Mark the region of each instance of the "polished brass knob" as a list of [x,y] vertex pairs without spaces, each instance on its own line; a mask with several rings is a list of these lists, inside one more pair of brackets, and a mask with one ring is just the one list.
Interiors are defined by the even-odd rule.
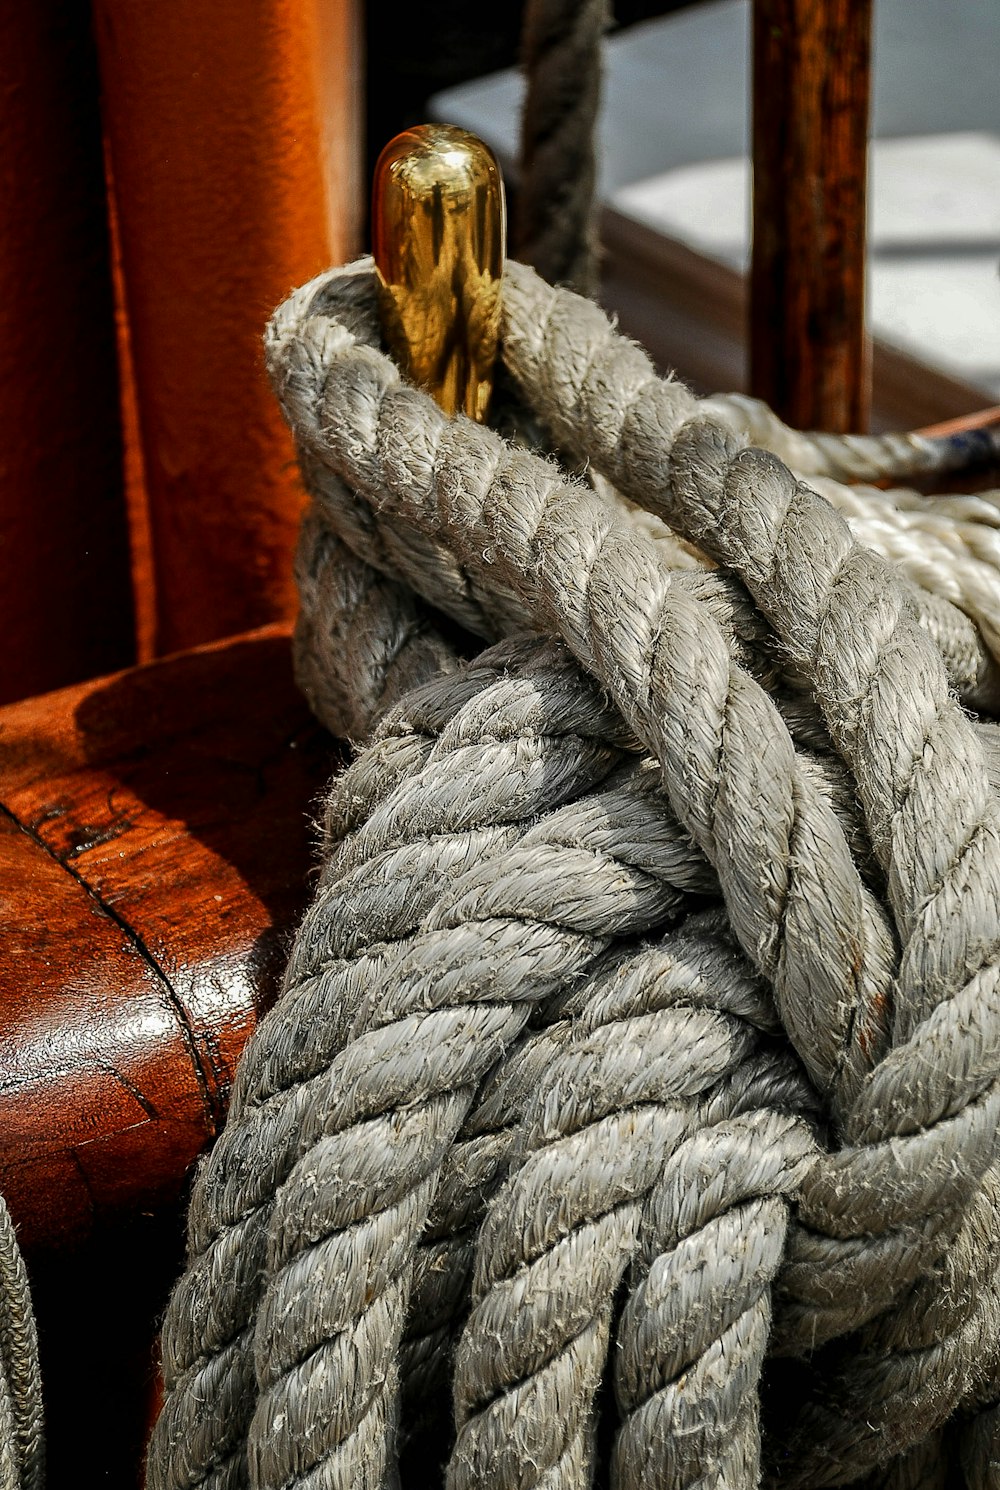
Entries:
[[505,248],[505,201],[501,173],[492,151],[480,139],[454,126],[431,124],[408,129],[391,140],[379,157],[373,183],[373,251],[378,274],[379,310],[386,344],[409,378],[430,393],[447,413],[463,412],[476,421],[486,419],[499,337],[501,283]]

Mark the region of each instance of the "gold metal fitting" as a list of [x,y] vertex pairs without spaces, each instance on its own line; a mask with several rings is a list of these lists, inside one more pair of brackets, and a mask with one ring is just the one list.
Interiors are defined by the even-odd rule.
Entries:
[[461,411],[478,422],[486,419],[499,337],[501,281],[505,249],[505,200],[501,173],[491,149],[475,136],[454,126],[431,124],[410,128],[392,139],[379,156],[373,183],[373,251],[379,280],[379,309],[385,342],[409,378],[432,395],[448,415]]

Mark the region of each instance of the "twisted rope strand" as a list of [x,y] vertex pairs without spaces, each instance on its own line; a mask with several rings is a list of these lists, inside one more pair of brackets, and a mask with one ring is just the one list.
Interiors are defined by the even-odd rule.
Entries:
[[[982,748],[948,693],[939,658],[913,625],[893,575],[873,555],[853,544],[841,520],[771,457],[743,449],[730,434],[696,417],[694,400],[681,385],[656,378],[643,353],[618,338],[596,308],[550,289],[515,267],[508,297],[514,332],[508,338],[512,369],[562,446],[585,453],[629,495],[657,509],[683,533],[742,578],[815,689],[833,738],[853,769],[876,851],[890,872],[890,893],[902,935],[912,936],[918,909],[947,894],[941,876],[981,839],[995,840],[997,809],[988,788]],[[957,948],[960,926],[979,923],[983,957],[995,949],[994,887],[1000,868],[996,857],[978,872],[989,877],[976,892],[976,913],[958,918],[944,944]],[[963,762],[945,784],[914,794],[919,760]],[[930,1007],[897,998],[897,1040],[907,1040]],[[927,811],[920,840],[907,816],[918,802]],[[928,843],[935,845],[935,858],[920,862]]]
[[[161,1339],[166,1400],[150,1445],[149,1485],[244,1483],[243,1444],[256,1393],[249,1339],[265,1268],[266,1233],[275,1193],[298,1157],[303,1123],[332,1060],[348,1038],[354,1011],[362,1006],[379,969],[400,941],[411,940],[437,889],[434,873],[402,883],[397,879],[399,834],[406,818],[397,795],[412,790],[405,779],[365,823],[365,850],[354,849],[351,874],[325,884],[292,949],[279,1019],[265,1021],[249,1046],[238,1077],[228,1124],[197,1177],[189,1215],[190,1264],[169,1305]],[[544,724],[546,687],[554,720],[587,713],[587,698],[567,690],[565,662],[535,669],[528,691],[517,678],[497,681],[486,711],[494,738],[504,738],[504,703],[508,708],[506,773],[497,750],[492,758],[500,779],[509,773],[513,797],[521,789],[520,822],[599,782],[618,758],[617,751],[595,738],[621,732],[598,699],[591,704],[591,741],[559,732],[558,722],[536,734],[530,721]],[[411,817],[420,839],[437,840],[441,883],[450,883],[464,858],[482,866],[488,842],[496,851],[510,842],[495,826],[475,834],[490,814],[474,752],[464,781],[447,746],[420,770],[422,804]],[[447,678],[438,687],[464,698],[462,685]],[[226,1401],[216,1402],[218,1382],[226,1383]],[[351,795],[350,777],[340,790]]]
[[[586,1484],[592,1459],[593,1397],[606,1360],[615,1290],[630,1256],[643,1255],[623,1318],[619,1483],[752,1482],[760,1452],[755,1403],[777,1270],[778,1344],[794,1351],[820,1343],[809,1388],[775,1443],[788,1484],[843,1484],[892,1459],[897,1480],[934,1474],[942,1450],[909,1451],[987,1387],[997,1295],[989,1269],[1000,1092],[996,751],[954,705],[938,652],[916,623],[913,596],[781,462],[746,445],[613,333],[599,312],[509,266],[505,349],[512,377],[559,447],[612,483],[590,489],[486,430],[443,418],[378,353],[368,266],[325,276],[282,307],[269,334],[269,363],[315,498],[299,557],[305,595],[297,664],[319,710],[359,734],[380,718],[375,741],[328,803],[324,876],[294,949],[278,1020],[264,1023],[240,1074],[231,1122],[195,1186],[189,1271],[172,1300],[163,1339],[168,1398],[150,1453],[150,1486],[381,1485],[390,1468],[403,1361],[409,1405],[420,1360],[440,1373],[464,1309],[475,1227],[480,1227],[471,1315],[459,1354],[454,1484],[475,1473],[514,1483]],[[719,1094],[713,1119],[696,1069],[721,1016],[705,1008],[616,1015],[645,1036],[617,1049],[576,988],[610,1016],[617,996],[599,970],[637,955],[621,939],[660,932],[684,909],[684,895],[718,884],[737,943],[772,987],[782,1022],[824,1100],[839,1147],[821,1154],[761,1090],[741,1127]],[[689,1069],[671,1073],[675,1102],[636,1101],[625,1054],[678,1049],[690,1038]],[[562,640],[572,656],[524,642],[463,672],[471,636],[502,637],[526,625]],[[711,1079],[751,1087],[752,1047],[738,1037]],[[753,1180],[751,1129],[769,1143],[775,1167]],[[921,618],[956,638],[946,610],[920,602]],[[561,1182],[567,1155],[579,1160],[580,1189]],[[628,509],[627,500],[652,509],[670,531]],[[601,1160],[599,1135],[615,1131],[614,1157]],[[668,1155],[677,1170],[670,1189],[657,1188]],[[724,569],[691,568],[696,548]],[[970,689],[983,671],[964,649]]]
[[[449,425],[427,399],[399,385],[398,372],[364,347],[353,345],[344,326],[310,314],[311,296],[301,291],[276,319],[270,343],[272,373],[298,437],[384,511],[421,512],[430,532],[448,532],[468,574],[496,574],[506,588],[534,605],[540,623],[557,631],[610,692],[632,726],[665,765],[673,803],[723,877],[733,879],[727,897],[749,954],[792,986],[825,988],[841,1031],[851,1024],[854,1004],[877,1009],[885,1004],[892,952],[880,910],[864,895],[837,824],[816,809],[810,788],[798,775],[784,729],[767,699],[730,660],[723,639],[702,608],[676,586],[638,533],[624,531],[596,496],[563,480],[552,467],[521,451],[507,451],[489,431],[460,423]],[[775,841],[776,833],[822,848],[824,876],[844,882],[837,894],[847,921],[816,923],[823,897],[806,892],[798,860],[785,890],[777,885],[764,912],[760,893],[788,857]],[[714,832],[715,783],[720,771],[733,783],[726,834]],[[802,1049],[804,1058],[839,1070],[842,1058],[832,1042],[828,1049]],[[312,369],[322,390],[320,405],[304,397],[305,370]],[[761,780],[753,757],[762,752],[783,763]],[[816,1025],[812,1009],[802,1009],[804,1045]],[[331,306],[333,275],[319,285],[319,302]],[[357,421],[367,428],[366,452],[358,462]],[[868,1059],[861,1055],[844,1067],[850,1080]],[[772,921],[787,893],[790,907],[776,929]],[[591,644],[591,626],[609,655],[599,658]],[[679,727],[672,741],[664,739],[663,718]],[[751,729],[753,749],[737,739],[742,727]],[[648,640],[658,638],[653,678]],[[353,295],[352,270],[343,276],[348,299]],[[687,717],[679,719],[678,696],[684,696]]]
[[522,58],[527,84],[521,127],[521,169],[518,189],[517,239],[519,255],[550,281],[569,285],[582,294],[595,294],[598,282],[595,201],[595,134],[602,68],[600,43],[611,17],[607,0],[527,0],[522,35]]
[[828,477],[843,483],[870,482],[932,476],[941,479],[957,472],[991,468],[1000,460],[1000,432],[990,427],[937,437],[911,433],[890,433],[877,436],[798,431],[788,427],[764,402],[740,393],[717,394],[702,400],[702,411],[754,446],[771,452],[794,470],[807,478]]
[[[939,665],[902,637],[906,623],[898,600],[888,601],[883,575],[864,551],[849,550],[832,514],[768,458],[740,452],[732,440],[691,419],[673,440],[667,467],[673,485],[664,492],[648,433],[662,430],[658,461],[667,460],[672,418],[678,419],[663,384],[642,383],[640,367],[634,373],[636,393],[622,421],[644,431],[645,446],[634,443],[629,429],[602,427],[587,448],[609,476],[634,492],[639,485],[685,534],[742,575],[782,638],[816,682],[832,733],[854,768],[876,850],[881,851],[901,933],[910,937],[897,994],[897,1051],[871,1076],[866,1101],[847,1128],[868,1142],[904,1133],[926,1143],[918,1127],[939,1121],[937,1141],[905,1191],[897,1179],[897,1210],[882,1223],[925,1222],[903,1245],[912,1248],[911,1277],[930,1260],[926,1214],[969,1204],[993,1150],[996,1115],[996,814],[977,742],[947,697]],[[835,1162],[832,1174],[818,1166],[803,1195],[803,1214],[826,1231],[843,1203],[845,1153]],[[938,1413],[945,1416],[967,1387],[974,1360],[966,1350],[960,1376],[940,1354],[936,1392]],[[901,1280],[883,1256],[861,1296],[866,1312],[877,1313]],[[878,630],[859,674],[856,621],[859,597],[864,595]],[[851,1202],[877,1201],[868,1161],[852,1166]],[[606,414],[599,351],[586,362],[599,414]],[[815,1476],[815,1435],[802,1434],[803,1477]],[[914,667],[927,669],[923,710],[913,704]],[[954,909],[960,897],[975,933],[971,951]],[[884,1454],[883,1438],[856,1409],[869,1431],[868,1454]],[[589,417],[586,380],[572,407],[582,423]],[[912,746],[904,755],[898,733],[913,719]],[[815,1317],[803,1319],[811,1343],[822,1337]],[[792,582],[808,563],[814,591]],[[881,711],[861,711],[858,700],[877,696]],[[843,1315],[828,1314],[824,1332],[843,1327]],[[927,1426],[910,1413],[909,1432],[918,1436]],[[774,495],[773,515],[761,511],[764,494]],[[845,1468],[842,1456],[827,1472],[842,1478]],[[955,1040],[968,1046],[953,1067]],[[844,1433],[826,1433],[823,1443],[842,1441]],[[835,618],[837,600],[852,617]],[[962,1136],[956,1134],[955,1111],[962,1114]],[[941,845],[941,852],[928,860],[928,845]],[[951,774],[956,754],[964,770]]]
[[[524,1466],[530,1466],[531,1484],[587,1484],[594,1391],[603,1371],[614,1291],[637,1243],[643,1196],[654,1183],[665,1157],[698,1120],[698,1099],[754,1051],[756,1034],[741,1015],[758,1000],[757,1022],[770,1023],[770,1011],[753,981],[726,950],[708,941],[696,925],[642,951],[613,958],[599,967],[575,997],[579,1029],[552,1061],[522,1122],[520,1168],[494,1200],[479,1235],[473,1305],[456,1360],[455,1395],[459,1434],[448,1477],[451,1486],[527,1484]],[[557,1424],[532,1407],[538,1394],[553,1393],[560,1406]],[[546,1195],[558,1195],[558,1209],[545,1208]],[[605,1024],[590,1011],[615,1011]]]
[[[619,1326],[614,1380],[624,1421],[615,1445],[614,1467],[620,1490],[679,1490],[696,1485],[726,1485],[734,1458],[740,1466],[739,1483],[755,1483],[759,1475],[760,1430],[753,1408],[769,1336],[771,1284],[782,1261],[788,1217],[785,1195],[793,1195],[816,1150],[812,1135],[801,1119],[765,1106],[745,1114],[734,1104],[732,1117],[715,1115],[671,1154],[645,1206],[638,1261],[639,1278],[626,1302]],[[769,1096],[776,1106],[786,1094],[779,1090]]]
[[26,1269],[7,1204],[0,1195],[0,1483],[4,1490],[43,1490],[45,1473],[45,1440],[37,1333]]
[[[690,394],[655,378],[641,353],[619,342],[599,313],[585,306],[570,325],[566,301],[518,272],[513,295],[543,300],[531,310],[547,326],[544,347],[529,326],[525,396],[547,397],[561,445],[586,453],[622,490],[656,509],[686,536],[740,576],[814,686],[834,741],[853,768],[873,844],[887,872],[888,891],[905,949],[895,996],[894,1051],[871,1073],[844,1123],[847,1136],[875,1146],[893,1140],[892,1159],[898,1171],[901,1142],[924,1152],[921,1170],[898,1188],[891,1212],[876,1195],[871,1170],[877,1147],[857,1162],[849,1150],[813,1172],[803,1194],[804,1216],[825,1230],[844,1228],[844,1166],[850,1166],[855,1235],[870,1229],[873,1202],[891,1227],[947,1206],[953,1216],[970,1202],[994,1150],[1000,1029],[997,1019],[997,893],[1000,888],[997,811],[979,741],[949,696],[940,660],[912,624],[893,576],[868,552],[852,544],[840,519],[772,457],[742,448],[737,437],[693,413]],[[886,1307],[891,1290],[866,1294],[867,1306]],[[608,389],[625,384],[626,396],[613,406]],[[937,1124],[930,1156],[922,1129]],[[928,1157],[938,1177],[927,1184]]]
[[[323,1463],[325,1475],[337,1475],[341,1442],[385,1421],[371,1406],[373,1389],[386,1382],[403,1326],[408,1270],[443,1160],[474,1095],[475,1085],[523,1027],[531,1004],[585,968],[617,928],[623,935],[647,929],[675,913],[677,894],[617,864],[597,895],[582,896],[580,886],[601,883],[597,856],[547,847],[544,820],[501,860],[470,867],[435,905],[412,944],[391,950],[354,1021],[355,1037],[333,1061],[302,1129],[302,1156],[282,1188],[271,1224],[267,1282],[255,1338],[259,1397],[249,1436],[251,1484],[277,1487]],[[376,1364],[364,1374],[368,1397],[345,1396],[344,1380],[363,1336]],[[344,1276],[347,1259],[368,1256],[363,1294],[323,1288],[324,1276]],[[312,1427],[308,1438],[282,1432],[294,1401]],[[367,1437],[366,1463],[384,1465],[388,1445],[376,1433]],[[310,1373],[297,1368],[306,1352]]]
[[[576,488],[561,492],[569,521],[574,529],[573,542],[567,547],[565,530],[557,539],[546,520],[558,487],[563,485],[549,472],[531,472],[538,484],[538,496],[530,488],[529,472],[523,464],[515,466],[482,432],[462,431],[465,479],[458,485],[452,485],[450,471],[457,467],[455,429],[444,432],[424,407],[422,432],[416,429],[416,397],[401,390],[396,396],[389,383],[381,382],[373,362],[357,363],[351,370],[351,379],[338,384],[335,366],[324,368],[322,406],[327,410],[320,442],[314,441],[307,426],[297,425],[300,439],[305,439],[320,459],[331,461],[331,451],[338,451],[337,419],[351,416],[349,389],[343,385],[351,381],[355,390],[366,383],[365,408],[382,412],[372,425],[368,450],[382,449],[387,464],[380,470],[372,467],[368,456],[360,471],[345,450],[333,457],[335,468],[354,487],[365,492],[368,501],[374,500],[386,515],[391,511],[402,513],[406,522],[418,521],[421,512],[435,541],[447,542],[462,559],[465,574],[482,572],[483,554],[508,592],[521,593],[540,610],[540,618],[548,625],[556,625],[582,659],[611,689],[638,734],[654,722],[636,712],[636,698],[649,694],[649,666],[630,672],[636,651],[642,654],[641,638],[655,635],[660,648],[665,631],[662,572],[647,559],[643,581],[635,585],[645,602],[638,617],[633,607],[616,633],[603,633],[593,614],[596,599],[598,612],[612,610],[609,601],[622,599],[622,577],[616,573],[612,585],[602,593],[599,583],[631,560],[639,546],[633,533],[626,537],[605,510],[597,510]],[[785,479],[775,464],[742,458],[725,439],[699,428],[697,433],[689,432],[689,449],[681,445],[681,460],[671,455],[675,467],[674,487],[666,494],[673,506],[663,510],[692,541],[707,547],[729,564],[755,587],[756,597],[787,645],[790,645],[794,660],[814,681],[821,683],[821,700],[839,746],[852,762],[857,779],[869,790],[862,794],[876,850],[886,868],[898,923],[904,935],[909,936],[908,957],[916,964],[940,934],[933,922],[920,927],[917,924],[917,906],[927,913],[921,897],[947,898],[946,881],[940,880],[949,854],[961,860],[963,852],[961,829],[956,837],[953,821],[949,836],[944,837],[945,852],[935,862],[923,867],[911,852],[908,858],[906,813],[914,808],[921,793],[910,793],[913,767],[893,769],[895,763],[881,754],[870,731],[860,739],[849,723],[851,713],[844,710],[845,697],[853,703],[856,718],[859,699],[885,690],[885,679],[880,673],[877,684],[870,662],[859,674],[855,665],[852,695],[845,680],[833,679],[834,687],[823,672],[824,655],[803,642],[797,631],[802,625],[801,607],[783,615],[774,595],[760,589],[777,556],[773,537],[767,558],[757,568],[751,563],[741,568],[728,548],[706,543],[706,533],[712,531],[703,511],[708,490],[715,492],[713,503],[726,493],[725,470],[734,467],[733,482],[740,461],[744,488],[752,480],[758,487],[763,483],[779,504],[775,510],[779,524],[793,512],[794,521],[789,521],[785,532],[807,526],[822,534],[825,560],[831,561],[835,569],[851,563],[852,586],[845,586],[844,594],[856,593],[862,575],[870,591],[878,585],[881,604],[882,648],[905,654],[919,675],[926,669],[926,675],[919,679],[925,700],[923,707],[909,711],[922,732],[935,717],[940,717],[938,753],[943,757],[946,736],[950,745],[958,743],[968,768],[967,781],[983,782],[977,806],[988,816],[989,807],[984,795],[986,771],[980,751],[977,760],[973,736],[948,703],[939,667],[925,645],[922,653],[918,636],[913,632],[904,599],[870,562],[857,560],[836,528],[815,525],[825,511],[811,494],[798,492],[792,480],[793,498],[780,484]],[[896,1134],[893,1128],[885,1129],[886,1111],[891,1122],[893,1081],[902,1089],[905,1080],[898,1070],[905,1069],[907,1081],[920,1056],[919,1040],[940,1041],[942,1031],[934,1026],[934,1011],[950,997],[966,997],[972,1003],[976,980],[964,990],[949,985],[947,966],[937,951],[937,972],[932,976],[937,992],[931,1000],[909,1007],[904,999],[903,1013],[895,1012],[897,1048],[907,1054],[878,1069],[882,1088],[888,1092],[863,1119],[856,1110],[851,1114],[852,1100],[872,1085],[865,1073],[871,1067],[873,1025],[878,1038],[889,1039],[888,1029],[880,1037],[878,1017],[862,1022],[867,1045],[867,1062],[848,1067],[848,1083],[841,1095],[845,1123],[856,1122],[856,1135],[869,1142],[869,1150],[846,1151],[839,1162],[854,1165],[854,1215],[849,1220],[843,1216],[843,1199],[838,1198],[838,1211],[831,1210],[827,1199],[817,1208],[817,1197],[822,1197],[822,1185],[811,1183],[813,1220],[818,1218],[824,1229],[845,1234],[842,1239],[849,1242],[852,1227],[874,1232],[888,1225],[898,1231],[907,1214],[914,1214],[919,1205],[926,1211],[929,1194],[937,1197],[929,1209],[940,1216],[957,1214],[970,1199],[992,1153],[992,1139],[988,1136],[991,1115],[990,1074],[994,1069],[995,1024],[991,1014],[965,1037],[974,1042],[964,1063],[968,1075],[957,1082],[952,1076],[923,1082],[919,1121],[936,1125],[926,1134]],[[633,377],[633,394],[625,386],[626,428],[614,432],[613,438],[602,446],[600,438],[586,450],[616,484],[628,492],[630,484],[622,479],[624,466],[635,472],[641,467],[633,457],[642,453],[635,444],[637,426],[647,414],[637,407],[648,389],[649,368],[641,367]],[[880,1130],[911,1141],[910,1147],[922,1156],[919,1168],[915,1162],[908,1188],[897,1180],[888,1196],[883,1183],[860,1183],[877,1169],[877,1144]],[[612,350],[613,376],[602,368],[595,372],[597,361],[593,345],[580,358],[591,406],[595,399],[601,413],[606,389],[613,387],[621,403],[623,354],[617,343]],[[916,1246],[910,1237],[903,1245],[911,1251],[910,1261],[894,1271],[889,1297],[917,1277],[927,1264],[927,1250]],[[711,823],[703,818],[700,822],[690,800],[697,797],[685,779],[688,827],[711,854]],[[544,326],[547,350],[560,352],[558,318],[549,302],[530,324]],[[734,921],[746,945],[760,965],[769,971],[765,940],[762,946],[759,933],[750,935],[750,923]],[[690,412],[686,408],[662,409],[652,417],[652,428],[665,429],[669,436]],[[507,518],[501,528],[493,527],[496,518],[527,498],[532,517],[520,532]],[[804,1022],[797,1029],[793,1018],[788,1022],[807,1060],[817,1059],[813,1033]],[[988,852],[977,853],[974,829],[971,837],[966,833],[968,871],[983,884],[981,862],[989,857]],[[962,918],[953,924],[951,942],[942,948],[957,972],[968,952],[959,953]],[[441,498],[429,500],[405,485],[415,477],[422,493],[425,479],[421,472],[433,467]],[[590,575],[586,587],[562,585],[549,568],[559,557],[571,575]],[[802,545],[790,547],[780,586],[784,595],[790,588],[788,577],[794,564],[803,567]],[[956,1177],[944,1156],[960,1145],[968,1162]],[[992,977],[990,961],[992,940],[988,932],[980,955],[986,959],[983,976],[988,980]],[[720,869],[732,914],[740,901]],[[843,1078],[839,1060],[826,1068],[827,1082]],[[897,893],[893,875],[910,878],[906,897]],[[780,995],[786,1015],[794,1010],[787,994],[793,980],[786,982]],[[389,432],[396,427],[386,408],[392,404],[401,434],[404,427],[409,429],[402,439]],[[746,523],[735,539],[726,533],[729,545],[747,544]],[[689,500],[680,522],[676,509],[677,492]],[[984,817],[981,835],[984,849],[994,830]],[[899,703],[902,666],[889,682],[895,682],[894,703]],[[626,630],[628,622],[640,639],[640,647],[632,649]],[[521,354],[514,338],[508,337],[512,366]],[[651,730],[662,759],[668,754],[662,736]],[[884,990],[869,1008],[889,1010]],[[862,1307],[877,1312],[880,1300],[865,1296]],[[523,270],[513,274],[516,301],[517,282],[530,283]],[[740,490],[745,512],[755,510],[746,491]],[[954,818],[954,805],[943,804],[942,823],[950,816]],[[647,440],[646,459],[650,447],[662,458],[663,447]],[[902,831],[903,849],[886,841]],[[545,417],[544,403],[530,392],[531,401]],[[479,484],[481,492],[473,499],[469,487],[470,470],[473,478],[473,489]],[[560,443],[572,446],[564,431],[556,431]],[[690,472],[690,492],[682,491],[686,470]],[[319,365],[326,355],[316,346],[315,360]],[[735,857],[753,850],[742,842]],[[566,386],[558,390],[558,403],[564,403]],[[338,349],[349,360],[349,348],[343,342]],[[553,538],[552,555],[545,549],[545,540]],[[910,967],[907,985],[914,986],[915,976]],[[897,808],[893,804],[905,798],[909,806]],[[820,622],[812,620],[814,634],[820,631]],[[663,399],[662,384],[652,395]],[[529,551],[534,559],[529,571],[526,562]],[[962,1129],[960,1142],[952,1118]],[[847,1021],[857,1020],[857,1005]],[[430,444],[423,443],[432,429],[434,431]],[[918,1037],[918,1049],[912,1048],[912,1037]],[[907,685],[910,686],[912,667],[907,670]],[[503,537],[494,549],[489,541]],[[524,328],[515,308],[514,319]],[[885,1047],[875,1049],[876,1060]],[[496,486],[497,496],[486,496]],[[755,877],[759,896],[760,874]],[[397,463],[405,447],[402,466]],[[572,354],[563,359],[572,365]],[[534,536],[524,545],[529,531]],[[656,617],[651,629],[649,616]],[[295,375],[286,386],[294,386]],[[672,668],[675,677],[682,669]],[[671,784],[668,764],[668,791]]]

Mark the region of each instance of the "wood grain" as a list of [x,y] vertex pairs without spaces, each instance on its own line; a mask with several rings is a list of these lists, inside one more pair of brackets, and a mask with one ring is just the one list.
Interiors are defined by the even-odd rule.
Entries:
[[236,1060],[261,1011],[275,995],[287,940],[308,893],[310,811],[338,755],[293,688],[286,633],[272,629],[0,710],[0,893],[7,940],[0,978],[0,1185],[27,1247],[76,1245],[104,1220],[175,1200],[193,1160],[222,1122]]
[[0,709],[0,907],[6,935],[0,970],[0,1180],[25,1247],[39,1329],[47,1425],[50,1486],[76,1484],[81,1470],[111,1490],[137,1490],[156,1372],[156,1328],[183,1259],[183,1199],[192,1164],[221,1123],[236,1060],[260,1013],[275,996],[288,940],[309,891],[311,813],[341,751],[309,715],[292,682],[287,632],[276,626],[229,642]]
[[750,392],[770,403],[777,413],[795,427],[843,432],[867,429],[870,403],[870,354],[864,323],[867,156],[870,85],[871,0],[753,0],[753,231],[750,321]]

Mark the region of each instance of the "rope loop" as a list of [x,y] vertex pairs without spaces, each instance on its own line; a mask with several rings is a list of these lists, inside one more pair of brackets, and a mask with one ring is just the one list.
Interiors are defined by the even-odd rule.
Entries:
[[267,359],[312,499],[300,541],[297,670],[314,708],[335,731],[369,739],[325,804],[322,878],[292,950],[282,999],[246,1049],[226,1130],[200,1168],[189,1218],[191,1263],[169,1306],[163,1336],[166,1401],[149,1450],[150,1489],[386,1485],[434,1466],[447,1487],[589,1486],[601,1461],[616,1487],[892,1484],[960,1455],[971,1485],[985,1485],[997,1444],[1000,1061],[1000,891],[995,726],[974,722],[956,698],[947,600],[931,601],[802,480],[620,337],[595,306],[508,264],[503,353],[522,408],[505,411],[509,428],[543,425],[559,458],[437,410],[379,351],[369,262],[364,260],[308,284],[275,313]]

